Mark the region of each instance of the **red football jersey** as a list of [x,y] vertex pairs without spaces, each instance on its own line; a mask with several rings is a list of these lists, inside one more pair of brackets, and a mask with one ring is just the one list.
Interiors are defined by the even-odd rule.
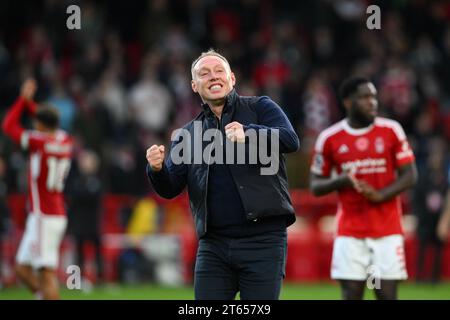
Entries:
[[63,192],[66,178],[69,172],[71,164],[72,148],[72,140],[68,134],[59,129],[56,134],[51,135],[35,131],[23,131],[21,138],[21,142],[22,148],[29,150],[28,193],[28,197],[31,208],[31,212],[42,213],[50,215],[65,215],[64,197]]
[[[358,129],[351,128],[345,119],[328,128],[321,133],[316,141],[311,171],[320,176],[329,177],[334,169],[338,175],[344,170],[353,170],[357,179],[364,180],[376,189],[382,189],[391,184],[396,178],[396,168],[406,164],[412,163],[415,159],[403,129],[399,123],[393,120],[377,117],[372,125],[366,128]],[[338,190],[337,235],[350,236],[359,238],[370,237],[376,238],[393,234],[402,234],[401,217],[401,204],[399,196],[382,203],[372,203],[354,189],[349,187]]]
[[37,105],[32,101],[27,101],[23,97],[19,97],[5,116],[2,123],[2,128],[5,134],[9,136],[13,141],[21,145],[23,149],[29,150],[28,187],[28,197],[31,212],[52,215],[64,215],[65,213],[63,190],[66,178],[70,168],[73,142],[70,136],[62,130],[58,130],[53,134],[30,130],[25,130],[20,124],[20,116],[27,110],[33,115],[36,111]]

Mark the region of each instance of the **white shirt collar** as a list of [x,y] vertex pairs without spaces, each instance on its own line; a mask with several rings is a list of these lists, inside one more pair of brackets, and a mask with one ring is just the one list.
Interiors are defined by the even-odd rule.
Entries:
[[346,117],[343,121],[343,127],[346,132],[352,135],[363,135],[367,133],[372,130],[373,126],[374,128],[375,121],[370,125],[367,127],[361,128],[355,129],[357,128],[353,128],[349,125],[348,120]]

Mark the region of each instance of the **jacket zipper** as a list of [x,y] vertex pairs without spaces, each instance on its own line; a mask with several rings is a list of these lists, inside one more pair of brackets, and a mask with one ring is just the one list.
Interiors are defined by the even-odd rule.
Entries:
[[[204,231],[206,234],[207,230],[207,225],[208,207],[207,203],[208,189],[209,171],[210,167],[210,161],[212,154],[212,149],[209,155],[207,166],[206,184],[205,201],[205,220]],[[216,123],[216,130],[218,130],[222,120],[222,116],[221,118],[218,122],[215,116],[214,116]],[[215,142],[217,135],[215,134],[214,138],[214,142]]]

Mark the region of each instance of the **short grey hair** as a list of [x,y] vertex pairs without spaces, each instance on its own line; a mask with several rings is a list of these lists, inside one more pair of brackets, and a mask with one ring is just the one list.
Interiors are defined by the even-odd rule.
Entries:
[[225,61],[230,71],[231,71],[231,68],[229,63],[227,59],[222,55],[213,49],[211,47],[208,51],[204,52],[202,52],[192,63],[191,68],[191,72],[192,80],[194,77],[194,69],[199,60],[205,57],[210,56],[214,56],[218,57],[224,61]]

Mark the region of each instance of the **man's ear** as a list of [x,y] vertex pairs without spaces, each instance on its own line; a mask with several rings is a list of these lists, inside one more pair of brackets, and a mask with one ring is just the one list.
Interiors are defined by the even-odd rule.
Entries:
[[343,100],[343,105],[347,112],[351,107],[352,103],[352,102],[350,98],[347,98]]
[[230,75],[230,77],[232,82],[233,88],[235,86],[236,80],[235,75],[232,71]]
[[197,93],[198,91],[197,92],[197,87],[195,81],[193,80],[191,80],[191,87],[193,91],[193,92]]

